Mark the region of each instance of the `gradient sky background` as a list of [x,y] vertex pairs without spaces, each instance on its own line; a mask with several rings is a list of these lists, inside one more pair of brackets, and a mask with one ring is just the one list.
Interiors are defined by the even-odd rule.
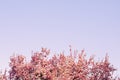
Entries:
[[7,67],[8,67],[9,58],[13,53],[18,54],[23,54],[28,57],[30,57],[31,53],[31,51],[39,51],[42,47],[46,47],[50,49],[54,53],[58,53],[63,51],[67,54],[69,53],[67,53],[69,49],[69,45],[72,45],[73,49],[77,49],[80,50],[85,49],[86,52],[88,56],[94,54],[95,54],[98,59],[103,59],[103,58],[107,52],[110,57],[110,61],[115,67],[119,69],[118,71],[120,72],[120,19],[120,0],[67,0],[47,0],[49,1],[43,0],[1,0],[0,3],[0,68],[3,69]]

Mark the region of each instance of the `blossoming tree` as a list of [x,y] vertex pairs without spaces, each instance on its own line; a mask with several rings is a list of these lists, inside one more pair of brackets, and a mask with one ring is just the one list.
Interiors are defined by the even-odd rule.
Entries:
[[70,48],[70,55],[66,56],[62,53],[58,55],[54,55],[54,56],[50,58],[48,57],[50,54],[50,50],[46,49],[47,48],[42,48],[40,52],[37,52],[32,55],[30,61],[26,61],[26,60],[25,56],[21,55],[13,56],[10,58],[10,62],[9,67],[10,65],[10,70],[8,72],[8,76],[6,73],[7,71],[6,71],[2,74],[1,72],[0,79],[1,80],[120,80],[120,79],[113,77],[113,74],[116,69],[111,65],[108,59],[108,58],[107,54],[104,59],[100,61],[96,61],[95,62],[94,57],[91,56],[89,59],[86,59],[86,55],[83,49],[80,53],[74,52],[72,52]]

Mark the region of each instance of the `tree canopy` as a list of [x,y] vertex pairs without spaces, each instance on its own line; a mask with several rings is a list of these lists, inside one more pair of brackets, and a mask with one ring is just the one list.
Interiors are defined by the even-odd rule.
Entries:
[[116,69],[110,64],[109,59],[107,54],[104,59],[100,61],[95,61],[93,56],[92,56],[87,59],[84,51],[83,49],[80,53],[75,51],[73,53],[70,48],[70,55],[67,56],[63,53],[58,54],[60,55],[55,55],[50,58],[48,57],[51,53],[49,49],[43,48],[42,48],[40,52],[36,52],[31,56],[31,60],[29,61],[26,60],[25,56],[21,55],[13,56],[10,57],[10,61],[9,65],[10,69],[7,71],[6,69],[5,72],[0,74],[0,80],[120,80],[120,79],[114,76],[113,77],[114,72]]

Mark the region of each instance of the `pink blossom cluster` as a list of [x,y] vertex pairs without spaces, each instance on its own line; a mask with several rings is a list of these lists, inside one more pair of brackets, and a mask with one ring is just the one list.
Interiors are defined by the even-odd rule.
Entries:
[[95,61],[93,56],[92,56],[88,59],[86,59],[86,55],[83,49],[80,53],[75,52],[77,51],[72,52],[70,48],[70,54],[69,56],[65,56],[64,53],[58,54],[60,55],[55,55],[49,59],[48,57],[50,54],[50,50],[46,49],[47,48],[42,48],[40,52],[38,52],[34,53],[31,57],[31,60],[27,62],[25,56],[21,55],[16,56],[12,56],[10,59],[10,65],[9,75],[6,76],[6,72],[0,76],[0,80],[120,80],[120,79],[113,77],[113,74],[116,69],[109,63],[108,56],[106,55],[104,59],[100,61]]

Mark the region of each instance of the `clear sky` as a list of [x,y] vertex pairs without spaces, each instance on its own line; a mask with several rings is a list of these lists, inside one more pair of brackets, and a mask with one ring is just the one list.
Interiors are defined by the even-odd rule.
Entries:
[[3,69],[8,66],[9,58],[13,53],[19,54],[23,54],[26,56],[30,57],[31,53],[31,51],[39,51],[42,47],[46,47],[50,49],[55,53],[59,53],[61,51],[65,51],[67,55],[67,53],[69,49],[69,45],[73,45],[73,49],[77,49],[80,50],[85,49],[86,52],[88,56],[94,54],[97,56],[95,57],[102,59],[105,55],[107,52],[110,57],[110,61],[115,67],[119,69],[119,73],[120,71],[120,62],[119,64],[120,58],[120,0],[68,0],[0,0],[0,67]]

